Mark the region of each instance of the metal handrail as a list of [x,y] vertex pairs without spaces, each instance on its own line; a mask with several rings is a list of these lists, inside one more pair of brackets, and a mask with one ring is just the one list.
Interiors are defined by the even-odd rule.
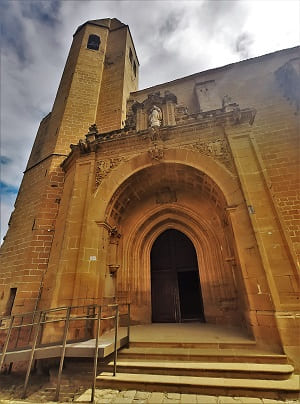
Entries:
[[58,401],[59,397],[60,388],[61,382],[61,378],[63,366],[65,355],[67,339],[67,336],[69,328],[70,320],[71,308],[70,306],[67,310],[66,317],[64,332],[62,346],[62,351],[59,368],[57,379],[57,385],[55,395],[55,401]]
[[[43,325],[51,323],[55,323],[64,321],[65,323],[62,342],[57,344],[61,346],[61,355],[57,379],[57,384],[55,394],[55,400],[58,401],[60,391],[61,379],[67,344],[70,321],[79,320],[96,321],[95,349],[94,354],[93,379],[91,397],[91,401],[94,402],[98,360],[99,340],[101,332],[101,322],[104,320],[114,320],[114,349],[113,353],[114,357],[113,374],[115,377],[117,370],[118,332],[120,316],[128,316],[127,329],[128,346],[130,335],[130,304],[126,303],[121,304],[91,305],[67,306],[8,316],[0,319],[0,324],[2,319],[9,320],[9,326],[1,329],[2,332],[8,330],[2,352],[0,364],[0,371],[4,363],[13,329],[17,329],[17,337],[15,345],[15,349],[17,349],[21,329],[25,327],[31,327],[28,342],[29,344],[33,329],[35,329],[29,360],[24,383],[22,398],[25,398],[32,366],[36,350],[41,348],[40,344],[42,339]],[[46,319],[47,314],[53,313],[65,310],[65,315],[59,319],[55,318],[50,319]],[[76,309],[86,309],[87,315],[78,315],[72,316],[71,312]],[[109,308],[114,310],[114,314],[109,316],[102,316],[103,308]],[[127,313],[120,314],[119,306],[127,306]],[[30,316],[31,322],[24,324],[24,318]],[[21,324],[14,324],[15,320],[21,318]],[[93,313],[89,314],[89,309],[93,309]]]
[[40,329],[40,321],[42,317],[42,313],[40,310],[39,315],[39,320],[36,327],[36,331],[32,348],[26,374],[25,381],[23,389],[22,397],[20,398],[24,398],[26,397],[26,393],[27,387],[29,380],[31,368],[34,357],[35,350],[38,340],[39,333]]
[[98,357],[99,337],[101,327],[101,323],[102,317],[101,319],[102,309],[100,305],[98,309],[97,322],[96,333],[95,350],[94,359],[93,376],[93,380],[91,394],[91,401],[93,404],[95,396],[96,381],[97,373]]

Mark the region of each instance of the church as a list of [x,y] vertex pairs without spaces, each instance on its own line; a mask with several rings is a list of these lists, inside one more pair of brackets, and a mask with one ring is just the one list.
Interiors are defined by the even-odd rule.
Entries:
[[1,250],[0,289],[0,315],[8,315],[64,306],[125,302],[131,304],[131,324],[174,323],[198,322],[226,327],[242,327],[261,347],[270,346],[286,355],[295,368],[299,367],[299,271],[300,241],[299,150],[300,60],[298,47],[284,50],[195,74],[138,91],[139,62],[128,26],[114,18],[88,21],[76,30],[52,110],[40,124]]

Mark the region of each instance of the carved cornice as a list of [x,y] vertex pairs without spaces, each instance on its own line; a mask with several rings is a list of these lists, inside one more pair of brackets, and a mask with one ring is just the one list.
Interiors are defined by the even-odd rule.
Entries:
[[[161,127],[153,129],[149,129],[139,132],[134,130],[122,129],[102,134],[92,133],[87,134],[94,137],[93,141],[89,140],[87,135],[86,141],[80,140],[77,145],[71,145],[71,152],[61,165],[66,171],[72,161],[83,155],[98,151],[102,144],[109,142],[124,142],[124,140],[134,139],[144,140],[157,138],[164,140],[168,138],[172,135],[178,136],[190,133],[194,135],[195,131],[220,126],[224,127],[243,124],[247,124],[252,125],[256,114],[256,110],[252,108],[240,109],[232,104],[230,104],[230,111],[228,111],[228,104],[219,110],[212,111],[193,114],[187,114],[186,109],[179,108],[182,112],[175,126],[171,127]],[[106,159],[100,160],[97,164],[97,183],[100,184],[105,176],[124,158],[119,159]],[[193,148],[204,153],[205,147],[200,145]]]

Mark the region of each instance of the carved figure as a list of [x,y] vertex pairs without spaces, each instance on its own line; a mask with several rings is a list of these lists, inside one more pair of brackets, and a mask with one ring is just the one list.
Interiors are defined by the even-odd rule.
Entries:
[[149,116],[149,123],[151,128],[161,126],[162,112],[160,108],[155,105],[151,108]]
[[96,124],[92,124],[89,128],[89,130],[88,134],[96,134],[100,133],[98,131],[97,125]]
[[81,139],[80,139],[78,143],[79,148],[82,154],[83,153],[87,153],[91,151],[90,143],[88,142],[86,142]]

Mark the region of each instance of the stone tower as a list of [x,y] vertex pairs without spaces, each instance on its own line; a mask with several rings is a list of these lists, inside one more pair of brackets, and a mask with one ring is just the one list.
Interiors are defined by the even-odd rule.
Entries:
[[77,143],[92,124],[96,123],[101,133],[123,128],[126,115],[126,102],[130,92],[137,90],[138,78],[138,61],[128,26],[115,19],[100,19],[86,22],[76,30],[52,110],[41,122],[15,204],[15,209],[11,216],[8,231],[1,249],[0,308],[1,314],[9,314],[14,305],[14,312],[30,311],[37,308],[42,291],[44,275],[47,268],[64,181],[64,173],[61,167],[62,162],[70,152],[70,144]]

